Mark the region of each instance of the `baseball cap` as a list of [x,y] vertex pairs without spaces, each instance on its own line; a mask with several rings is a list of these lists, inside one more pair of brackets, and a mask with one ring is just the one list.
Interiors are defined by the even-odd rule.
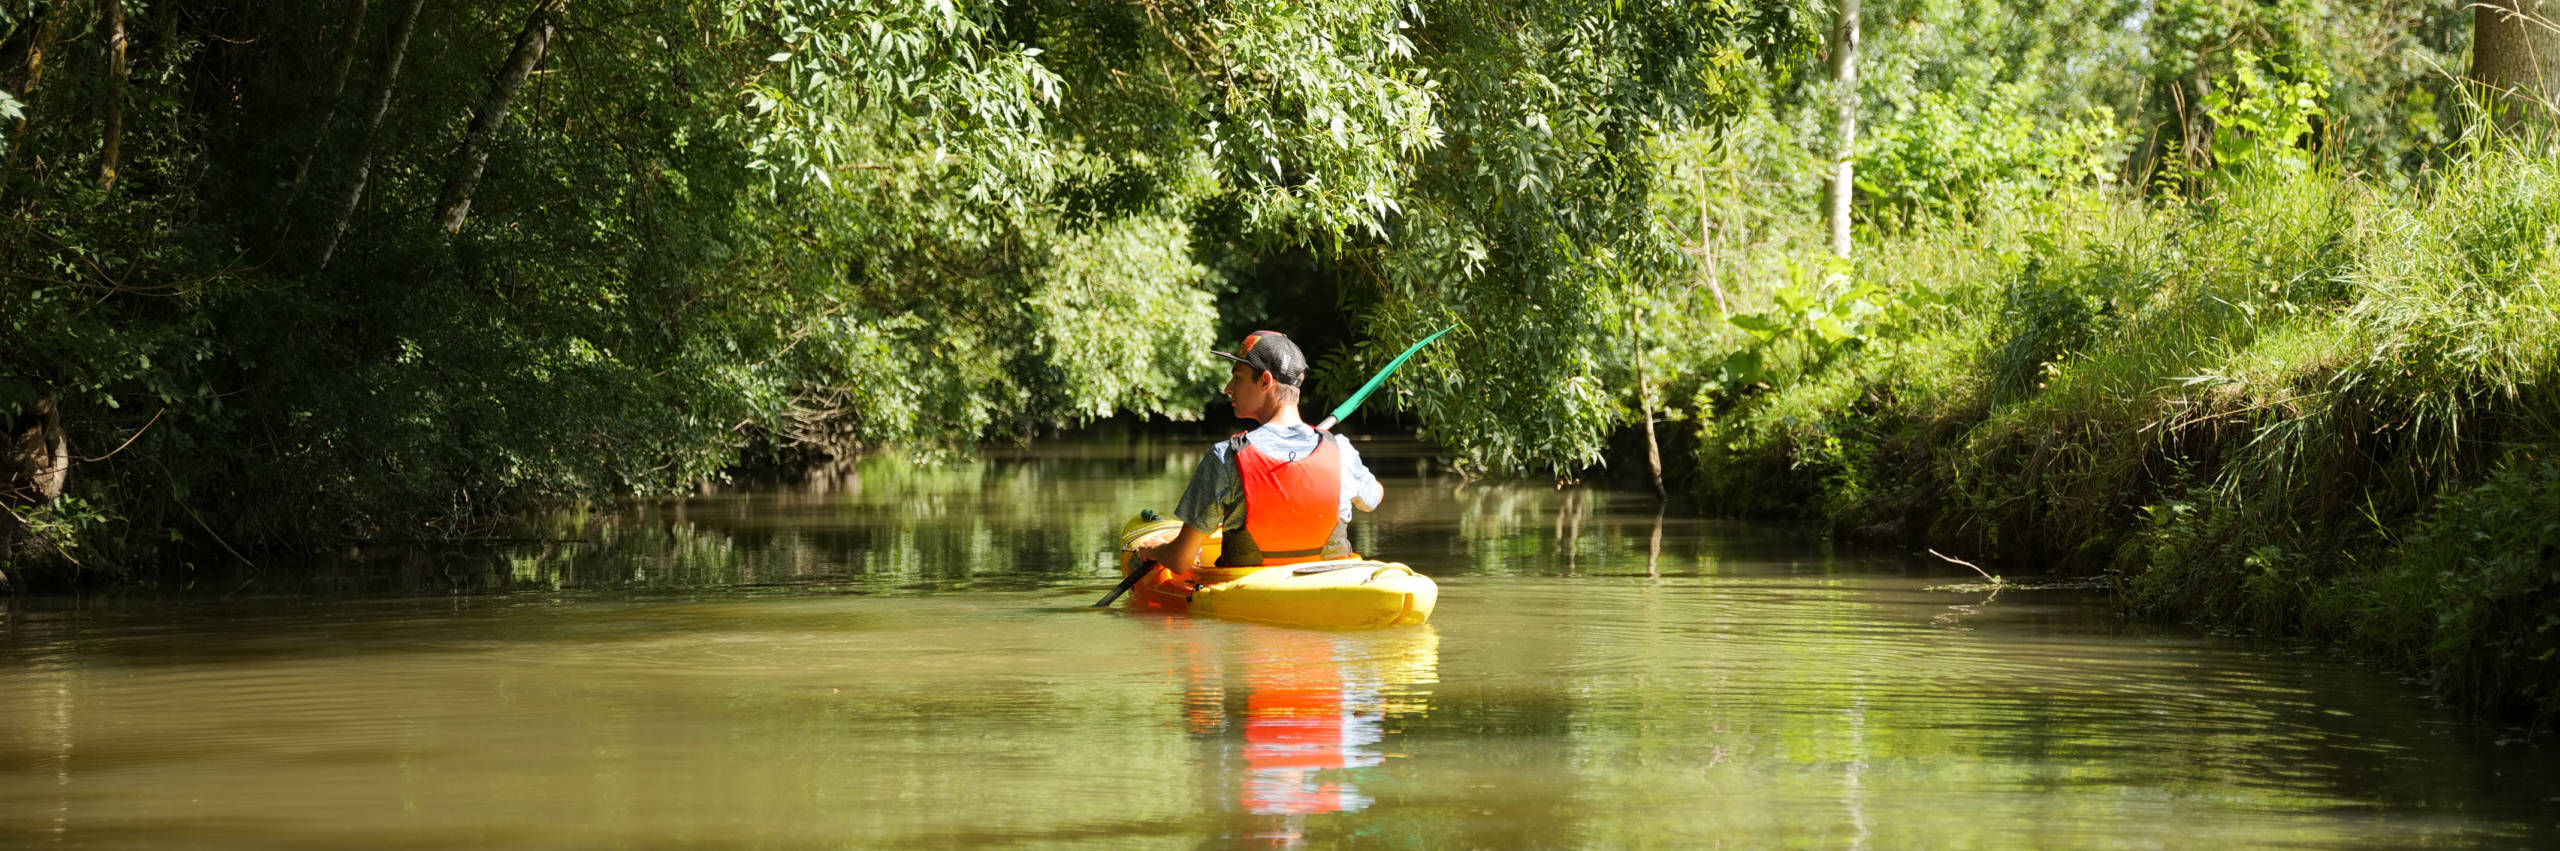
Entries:
[[1301,386],[1309,363],[1300,348],[1283,333],[1267,330],[1257,330],[1246,336],[1235,353],[1212,351],[1215,355],[1273,375],[1277,383],[1294,387]]

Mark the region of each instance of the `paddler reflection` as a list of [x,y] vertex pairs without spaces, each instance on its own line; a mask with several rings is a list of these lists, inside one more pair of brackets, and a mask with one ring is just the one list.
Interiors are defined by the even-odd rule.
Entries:
[[1375,802],[1364,789],[1393,755],[1386,746],[1405,720],[1428,713],[1437,664],[1437,635],[1428,627],[1358,632],[1327,632],[1167,617],[1162,623],[1186,639],[1172,642],[1185,683],[1186,726],[1210,752],[1199,763],[1222,806],[1234,815],[1223,838],[1236,845],[1295,848],[1306,842],[1312,816],[1361,811]]

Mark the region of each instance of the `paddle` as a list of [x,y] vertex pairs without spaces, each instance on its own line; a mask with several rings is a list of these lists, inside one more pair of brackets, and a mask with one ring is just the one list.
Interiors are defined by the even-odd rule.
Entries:
[[1359,405],[1394,372],[1426,345],[1455,328],[1453,324],[1415,343],[1386,365],[1315,427],[1319,431],[1327,430],[1342,418],[1349,415]]
[[[1427,344],[1454,329],[1456,325],[1451,325],[1415,343],[1387,364],[1344,402],[1333,410],[1316,428],[1320,431],[1327,430],[1343,417],[1348,415],[1391,375]],[[1133,587],[1143,577],[1153,572],[1142,559],[1141,565],[1131,571],[1104,597],[1092,607],[1106,607]]]
[[[1104,597],[1092,607],[1106,607],[1134,586],[1139,579],[1153,572],[1151,564],[1141,557],[1138,564]],[[1142,509],[1140,518],[1151,523],[1158,518],[1156,513],[1151,509]]]

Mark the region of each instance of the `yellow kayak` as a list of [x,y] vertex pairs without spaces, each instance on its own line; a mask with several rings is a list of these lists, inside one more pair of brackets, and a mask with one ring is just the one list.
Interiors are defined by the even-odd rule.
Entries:
[[1403,564],[1370,560],[1358,557],[1271,567],[1222,568],[1206,566],[1217,558],[1219,542],[1215,537],[1204,544],[1200,567],[1179,575],[1139,556],[1138,549],[1179,532],[1179,520],[1149,518],[1142,513],[1125,524],[1120,535],[1122,576],[1136,570],[1151,571],[1124,596],[1131,609],[1184,612],[1293,626],[1327,628],[1364,628],[1425,624],[1437,600],[1436,583]]

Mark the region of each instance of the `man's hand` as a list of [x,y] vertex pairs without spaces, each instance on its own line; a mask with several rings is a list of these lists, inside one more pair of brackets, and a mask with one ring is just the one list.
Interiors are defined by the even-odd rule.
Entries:
[[1179,524],[1131,541],[1129,548],[1148,558],[1153,558],[1156,550],[1171,542],[1178,534]]
[[1188,571],[1195,567],[1201,547],[1208,535],[1184,524],[1171,539],[1151,545],[1141,544],[1138,551],[1144,558],[1162,565],[1178,574]]

